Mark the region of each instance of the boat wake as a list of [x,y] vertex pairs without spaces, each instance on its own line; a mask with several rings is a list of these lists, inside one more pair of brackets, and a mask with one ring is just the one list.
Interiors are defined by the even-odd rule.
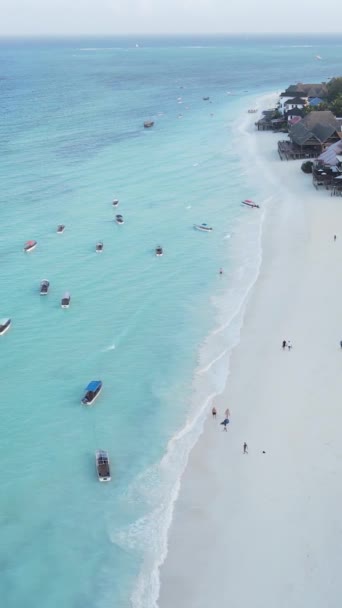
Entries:
[[104,349],[103,352],[106,352],[111,351],[116,349],[116,346],[114,342],[113,344],[112,344]]

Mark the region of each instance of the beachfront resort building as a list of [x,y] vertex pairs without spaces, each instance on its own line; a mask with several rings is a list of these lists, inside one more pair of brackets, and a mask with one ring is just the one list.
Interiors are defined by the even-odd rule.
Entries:
[[341,125],[341,121],[336,118],[332,112],[328,111],[312,111],[303,118],[294,124],[291,124],[289,131],[289,141],[278,141],[278,151],[281,159],[312,158],[316,158],[328,147],[342,139]]
[[279,107],[279,111],[284,115],[288,110],[296,108],[297,109],[304,109],[305,106],[310,105],[318,105],[325,100],[328,94],[326,83],[311,84],[297,83],[297,84],[289,86],[285,91],[280,94]]

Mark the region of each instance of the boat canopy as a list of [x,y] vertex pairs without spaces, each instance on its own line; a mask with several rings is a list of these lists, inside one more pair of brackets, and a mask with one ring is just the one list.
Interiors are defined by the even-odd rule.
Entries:
[[97,381],[93,380],[95,381],[91,381],[86,388],[87,391],[91,391],[94,392],[99,388],[101,387],[102,383],[101,381]]
[[36,241],[34,240],[30,240],[25,243],[26,246],[30,246],[36,244]]

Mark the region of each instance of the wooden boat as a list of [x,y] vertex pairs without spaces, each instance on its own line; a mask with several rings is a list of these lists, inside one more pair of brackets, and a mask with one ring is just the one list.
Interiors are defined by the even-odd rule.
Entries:
[[24,246],[24,250],[25,252],[29,252],[33,250],[37,245],[37,241],[33,240],[30,240],[26,242]]
[[102,389],[102,381],[97,380],[96,382],[95,380],[90,382],[86,388],[86,392],[81,402],[82,404],[87,405],[92,405],[100,393]]
[[156,247],[155,251],[155,255],[158,257],[163,256],[163,249],[160,245]]
[[11,325],[11,319],[7,318],[0,320],[0,335],[4,335],[9,329]]
[[63,296],[61,300],[61,307],[65,309],[68,308],[69,308],[70,304],[71,298],[70,294],[67,291]]
[[122,225],[120,224],[124,224],[124,220],[122,215],[120,214],[119,214],[115,216],[115,220],[117,224]]
[[259,205],[254,202],[253,201],[249,199],[245,199],[242,203],[243,204],[250,207],[255,208],[259,208]]
[[57,229],[57,233],[59,234],[63,233],[65,229],[65,225],[58,225]]
[[48,293],[48,292],[50,284],[48,280],[42,280],[40,286],[40,294],[41,296],[49,294]]
[[103,246],[104,248],[103,242],[97,242],[96,247],[96,252],[98,253],[103,251]]
[[154,126],[154,121],[145,121],[144,124],[144,128],[150,128]]
[[195,224],[194,223],[194,228],[201,231],[210,232],[214,229],[213,228],[208,226],[206,223],[202,223],[201,225]]
[[111,481],[110,464],[108,454],[105,450],[97,450],[96,453],[96,467],[98,478],[100,482],[107,482]]

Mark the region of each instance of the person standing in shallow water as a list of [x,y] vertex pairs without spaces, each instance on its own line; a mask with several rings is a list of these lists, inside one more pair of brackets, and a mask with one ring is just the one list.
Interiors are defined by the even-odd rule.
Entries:
[[243,447],[243,452],[244,454],[248,454],[248,446],[246,442],[244,442]]

